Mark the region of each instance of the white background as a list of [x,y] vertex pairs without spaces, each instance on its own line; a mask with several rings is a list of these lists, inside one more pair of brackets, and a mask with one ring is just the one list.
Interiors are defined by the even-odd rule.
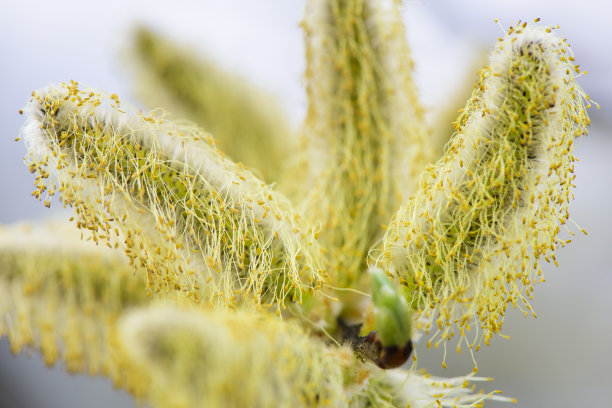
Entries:
[[[612,384],[612,277],[609,266],[612,249],[612,149],[610,109],[612,105],[611,55],[609,43],[612,39],[611,8],[602,1],[505,1],[406,1],[405,18],[416,64],[416,76],[424,102],[432,115],[458,87],[483,49],[489,49],[504,32],[493,20],[498,17],[504,28],[520,19],[530,21],[539,16],[544,24],[559,25],[575,51],[577,62],[590,73],[580,80],[589,95],[603,106],[600,111],[592,110],[592,134],[580,142],[573,218],[590,233],[559,253],[560,268],[546,268],[547,283],[537,286],[533,305],[539,317],[524,319],[519,312],[510,312],[503,329],[512,339],[497,339],[477,355],[481,375],[494,377],[497,381],[483,385],[488,389],[502,389],[505,395],[517,397],[520,407],[553,407],[612,406],[611,388]],[[48,84],[72,79],[131,98],[133,90],[121,54],[129,38],[129,30],[135,22],[146,23],[220,61],[222,66],[244,75],[277,95],[296,127],[307,105],[301,79],[304,63],[302,39],[299,25],[304,1],[274,0],[178,1],[156,2],[148,1],[2,0],[0,7],[0,192],[0,223],[57,216],[59,204],[49,210],[30,197],[33,179],[23,164],[24,145],[13,142],[24,119],[16,113],[25,105],[32,90]],[[133,407],[129,395],[113,390],[107,380],[65,375],[62,368],[45,369],[38,356],[11,356],[5,339],[0,342],[0,406],[10,408]],[[440,368],[441,351],[426,351],[418,344],[419,366],[440,375],[458,375],[468,373],[473,366],[468,356],[449,353],[449,370]]]

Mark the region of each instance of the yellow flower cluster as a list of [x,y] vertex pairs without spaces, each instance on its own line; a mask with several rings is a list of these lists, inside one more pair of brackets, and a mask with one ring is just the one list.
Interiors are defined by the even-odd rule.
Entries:
[[307,180],[303,185],[309,188],[306,207],[313,220],[322,223],[320,239],[323,247],[329,250],[330,278],[334,285],[367,288],[367,258],[369,249],[384,234],[383,226],[408,194],[419,173],[432,158],[428,152],[422,110],[417,100],[415,88],[411,78],[412,62],[397,4],[385,1],[329,1],[317,0],[308,3],[303,24],[307,49],[306,85],[310,103],[302,133],[306,149]]
[[206,302],[221,308],[243,304],[277,303],[280,307],[285,300],[300,301],[303,291],[311,291],[319,287],[321,279],[317,243],[287,201],[242,167],[233,163],[217,150],[211,136],[194,127],[175,125],[153,115],[146,116],[119,102],[118,97],[87,89],[81,90],[75,82],[35,92],[26,110],[29,116],[23,132],[28,149],[29,167],[36,175],[37,196],[60,192],[63,203],[75,208],[78,227],[92,231],[95,242],[122,237],[121,245],[135,267],[146,271],[148,284],[154,292],[181,292],[196,301],[203,297]]
[[[93,243],[82,243],[62,226],[25,230],[21,227],[0,228],[0,335],[7,335],[14,350],[38,348],[49,365],[63,359],[69,370],[104,374],[153,407],[179,408],[228,406],[475,407],[489,399],[506,400],[495,393],[475,393],[469,382],[482,380],[471,375],[449,379],[433,378],[412,369],[386,370],[406,363],[421,332],[432,333],[437,346],[458,334],[472,352],[500,332],[508,304],[529,312],[534,284],[542,280],[541,259],[555,262],[555,250],[566,243],[558,234],[567,220],[574,178],[573,140],[587,133],[586,97],[574,80],[577,70],[569,46],[548,28],[518,23],[499,41],[456,125],[456,131],[439,161],[431,166],[436,142],[429,139],[411,76],[412,65],[397,0],[308,0],[303,25],[306,39],[308,112],[300,133],[301,145],[292,158],[298,166],[280,178],[283,127],[272,112],[246,97],[233,79],[144,29],[136,32],[134,62],[144,73],[138,85],[150,102],[172,103],[180,114],[219,133],[220,143],[193,124],[169,121],[159,110],[144,114],[111,95],[72,82],[33,91],[22,135],[27,147],[27,162],[36,179],[34,195],[46,203],[58,192],[63,205],[74,208],[76,224]],[[259,171],[288,188],[300,209],[252,173]],[[252,171],[231,160],[244,160]]]
[[47,364],[52,365],[61,359],[70,372],[86,372],[91,375],[104,374],[120,384],[120,373],[112,361],[112,348],[109,341],[114,323],[128,307],[145,304],[148,300],[145,289],[146,285],[142,277],[134,277],[127,259],[122,253],[81,240],[80,233],[70,225],[51,223],[41,226],[18,225],[9,227],[0,227],[0,329],[0,336],[8,335],[13,352],[17,353],[23,349],[38,350]]
[[279,180],[284,163],[287,158],[289,127],[272,97],[257,89],[240,77],[226,73],[216,66],[213,62],[196,58],[190,50],[180,48],[151,31],[141,28],[135,32],[132,52],[128,55],[135,71],[135,85],[138,94],[151,109],[163,106],[173,106],[172,117],[185,117],[214,135],[217,145],[232,161],[244,163],[250,170],[261,173],[262,179],[269,183]]
[[[127,314],[120,324],[119,332],[124,344],[122,353],[132,364],[150,376],[149,395],[154,407],[175,408],[202,407],[263,407],[284,406],[291,407],[344,406],[348,401],[344,389],[344,371],[359,363],[352,356],[349,350],[341,348],[329,348],[323,343],[309,337],[305,331],[291,322],[283,322],[270,316],[241,312],[220,312],[214,313],[190,312],[164,307],[155,307]],[[367,378],[367,372],[361,379]]]
[[492,54],[489,66],[482,70],[480,80],[459,119],[457,131],[439,162],[428,169],[421,178],[418,191],[398,212],[384,238],[384,250],[378,261],[408,287],[419,327],[429,333],[433,326],[443,341],[451,338],[457,325],[462,340],[474,329],[473,339],[467,346],[478,348],[482,339],[488,344],[493,335],[500,332],[508,303],[531,311],[529,303],[534,284],[543,279],[539,259],[555,260],[554,252],[564,241],[557,236],[561,226],[568,220],[568,209],[574,177],[573,140],[586,132],[589,121],[585,111],[583,92],[575,82],[573,58],[565,41],[551,34],[548,28],[524,24],[511,29]]

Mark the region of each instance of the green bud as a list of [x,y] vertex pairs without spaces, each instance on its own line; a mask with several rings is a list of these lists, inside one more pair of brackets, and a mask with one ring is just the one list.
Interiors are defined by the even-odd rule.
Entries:
[[381,269],[374,268],[370,270],[371,284],[371,288],[374,305],[374,313],[375,327],[382,344],[385,347],[397,346],[402,347],[411,339],[411,312],[408,303],[398,287]]

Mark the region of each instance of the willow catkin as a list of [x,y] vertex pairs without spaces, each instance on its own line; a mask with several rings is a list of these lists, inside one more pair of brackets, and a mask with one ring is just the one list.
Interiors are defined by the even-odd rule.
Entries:
[[79,227],[93,231],[94,240],[107,240],[119,233],[123,239],[122,247],[135,266],[146,271],[148,284],[156,292],[178,291],[195,300],[201,298],[219,308],[240,304],[277,303],[280,307],[285,300],[300,301],[303,292],[319,287],[321,276],[317,246],[310,233],[285,199],[246,170],[227,159],[216,147],[212,138],[193,126],[175,124],[152,115],[145,115],[120,102],[117,96],[89,89],[79,89],[78,83],[72,82],[35,91],[26,109],[28,119],[22,131],[28,151],[29,167],[36,175],[37,196],[59,192],[64,204],[74,207]]
[[150,374],[151,380],[148,397],[153,407],[182,408],[211,407],[277,407],[346,406],[348,399],[344,385],[354,385],[367,378],[367,370],[344,348],[330,348],[291,322],[283,322],[266,316],[234,312],[200,313],[167,308],[153,308],[135,312],[122,319],[120,334],[125,359]]
[[477,377],[472,373],[464,376],[448,378],[435,377],[423,372],[418,373],[411,369],[410,371],[394,370],[382,371],[372,376],[365,387],[352,399],[350,407],[359,408],[367,408],[371,407],[382,408],[408,407],[413,408],[465,408],[482,407],[485,401],[490,400],[508,402],[516,402],[515,398],[510,398],[499,395],[501,391],[494,391],[486,393],[481,390],[477,391],[472,382],[489,381],[489,378]]
[[304,23],[307,65],[305,74],[309,102],[307,116],[302,130],[304,147],[307,152],[310,182],[303,185],[313,188],[308,191],[308,211],[317,222],[321,222],[321,242],[330,253],[330,278],[336,286],[367,286],[366,260],[369,249],[383,234],[382,227],[412,190],[410,183],[431,159],[425,136],[422,110],[417,101],[415,87],[411,78],[412,62],[405,38],[405,32],[401,19],[399,2],[390,1],[336,0],[312,0],[307,3]]
[[47,365],[53,365],[61,361],[69,371],[108,376],[119,386],[126,386],[122,373],[112,360],[113,348],[111,338],[114,325],[119,316],[130,307],[147,303],[146,285],[141,276],[134,276],[125,254],[80,239],[80,233],[72,226],[60,223],[49,223],[42,225],[32,225],[20,224],[0,227],[0,336],[7,336],[14,354],[23,350],[38,350]]
[[412,303],[417,312],[417,321],[427,322],[419,328],[429,331],[433,321],[442,339],[448,339],[454,334],[453,325],[457,324],[462,340],[471,327],[480,328],[469,347],[479,346],[482,339],[487,343],[501,328],[506,306],[510,304],[531,310],[528,301],[535,283],[542,280],[539,259],[554,260],[554,251],[565,242],[557,236],[561,225],[568,221],[568,209],[574,177],[573,141],[578,135],[586,134],[588,121],[583,102],[584,94],[575,81],[572,55],[566,42],[553,34],[550,29],[524,24],[511,29],[497,46],[458,122],[458,129],[441,160],[422,176],[418,192],[397,213],[384,238],[384,253],[378,259],[412,291]]
[[264,180],[269,183],[278,180],[288,150],[290,135],[289,127],[278,104],[272,97],[257,89],[242,78],[224,72],[212,62],[198,57],[193,53],[174,44],[146,28],[135,30],[129,61],[133,64],[136,90],[148,107],[155,108],[162,106],[171,111],[174,116],[184,116],[213,134],[221,150],[234,161],[243,163],[249,168],[261,172]]

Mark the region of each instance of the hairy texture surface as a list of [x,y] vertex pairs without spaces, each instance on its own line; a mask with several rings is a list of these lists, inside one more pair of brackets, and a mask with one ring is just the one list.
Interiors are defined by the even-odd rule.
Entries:
[[[283,407],[346,406],[348,401],[344,386],[348,370],[364,380],[368,374],[347,350],[328,347],[291,323],[246,313],[197,313],[165,308],[154,308],[133,313],[125,317],[121,324],[121,338],[126,357],[152,377],[148,394],[153,407],[176,408],[217,407]],[[357,384],[357,378],[351,378]]]
[[[586,132],[585,96],[575,82],[572,52],[550,29],[518,24],[497,45],[456,125],[456,131],[439,162],[428,167],[436,141],[427,138],[411,75],[412,64],[401,21],[399,0],[308,0],[303,24],[306,39],[308,111],[302,130],[301,162],[284,178],[293,198],[303,200],[304,220],[283,196],[222,153],[211,136],[189,123],[170,122],[159,110],[145,115],[111,95],[70,83],[35,91],[25,111],[27,119],[21,133],[28,149],[26,161],[36,178],[34,195],[50,206],[50,197],[58,193],[63,204],[74,208],[77,225],[95,245],[78,242],[58,229],[0,230],[0,335],[8,335],[14,351],[39,348],[48,364],[63,360],[70,370],[104,374],[154,408],[317,406],[384,407],[480,407],[484,400],[510,401],[494,392],[476,392],[470,381],[484,380],[470,375],[444,380],[416,372],[416,354],[411,368],[405,367],[418,338],[427,332],[436,346],[458,335],[458,351],[465,342],[471,354],[499,332],[509,303],[529,314],[533,285],[543,279],[539,260],[555,261],[555,249],[568,243],[558,233],[567,220],[573,184],[573,140]],[[255,106],[229,85],[232,80],[147,31],[139,31],[134,49],[143,74],[141,86],[162,103],[178,103],[178,113],[209,126],[226,121],[218,129],[232,157],[269,170],[245,157],[253,153],[275,173],[275,160],[265,143],[277,144],[277,136],[258,136],[263,129],[279,130],[279,122],[267,122],[267,107]]]
[[508,402],[517,402],[513,399],[501,396],[499,390],[487,393],[481,391],[475,392],[475,386],[470,382],[489,381],[489,378],[476,377],[472,374],[451,378],[443,378],[431,376],[425,373],[417,373],[412,370],[404,374],[397,370],[378,372],[370,378],[367,386],[362,389],[351,402],[350,408],[393,408],[398,407],[421,408],[460,408],[481,407],[486,400],[494,400]]
[[134,265],[146,271],[148,285],[156,292],[180,292],[193,300],[201,299],[220,308],[244,304],[277,303],[280,308],[285,300],[300,301],[303,291],[311,291],[319,286],[321,277],[318,248],[308,230],[286,200],[246,170],[223,156],[210,136],[193,127],[177,125],[151,115],[147,116],[119,102],[116,95],[107,95],[90,89],[82,90],[73,82],[35,92],[27,108],[28,120],[23,130],[30,168],[36,175],[37,197],[59,191],[64,204],[74,207],[79,228],[91,230],[95,241],[106,240],[120,234],[123,238],[122,246]]
[[133,48],[130,59],[134,67],[137,91],[148,107],[172,106],[174,117],[181,116],[193,121],[214,135],[220,149],[234,161],[241,162],[254,171],[259,172],[268,183],[278,180],[288,150],[290,131],[279,106],[275,100],[236,75],[229,74],[219,69],[211,62],[198,58],[195,54],[164,39],[143,27],[135,32]]
[[24,349],[39,351],[47,366],[63,362],[69,371],[108,376],[119,386],[126,386],[122,372],[112,359],[113,348],[111,339],[114,325],[120,314],[130,307],[148,303],[144,280],[140,277],[135,277],[126,257],[119,252],[80,240],[80,234],[71,226],[54,223],[33,227],[24,224],[0,227],[0,336],[7,335],[14,354]]
[[550,33],[550,29],[523,24],[512,29],[497,46],[458,122],[458,129],[441,160],[422,176],[418,193],[396,214],[384,240],[384,251],[378,262],[384,266],[412,291],[411,301],[422,329],[428,332],[433,322],[442,340],[450,339],[457,324],[463,341],[471,327],[476,329],[474,340],[467,342],[469,347],[479,348],[482,338],[487,344],[492,336],[500,331],[507,304],[531,310],[529,303],[534,284],[542,279],[539,259],[554,260],[555,249],[567,243],[558,237],[560,226],[568,220],[568,204],[572,196],[574,160],[573,143],[575,137],[585,134],[588,121],[583,102],[584,95],[574,80],[573,58],[565,41]]
[[416,99],[416,93],[411,77],[412,64],[399,11],[399,2],[351,0],[313,0],[308,2],[304,22],[307,64],[306,77],[309,102],[307,116],[302,130],[304,147],[308,159],[310,186],[314,185],[308,195],[307,208],[313,219],[322,223],[321,242],[330,254],[330,278],[335,286],[367,287],[366,261],[369,249],[383,234],[383,226],[411,190],[411,182],[431,159],[425,139],[422,111]]

